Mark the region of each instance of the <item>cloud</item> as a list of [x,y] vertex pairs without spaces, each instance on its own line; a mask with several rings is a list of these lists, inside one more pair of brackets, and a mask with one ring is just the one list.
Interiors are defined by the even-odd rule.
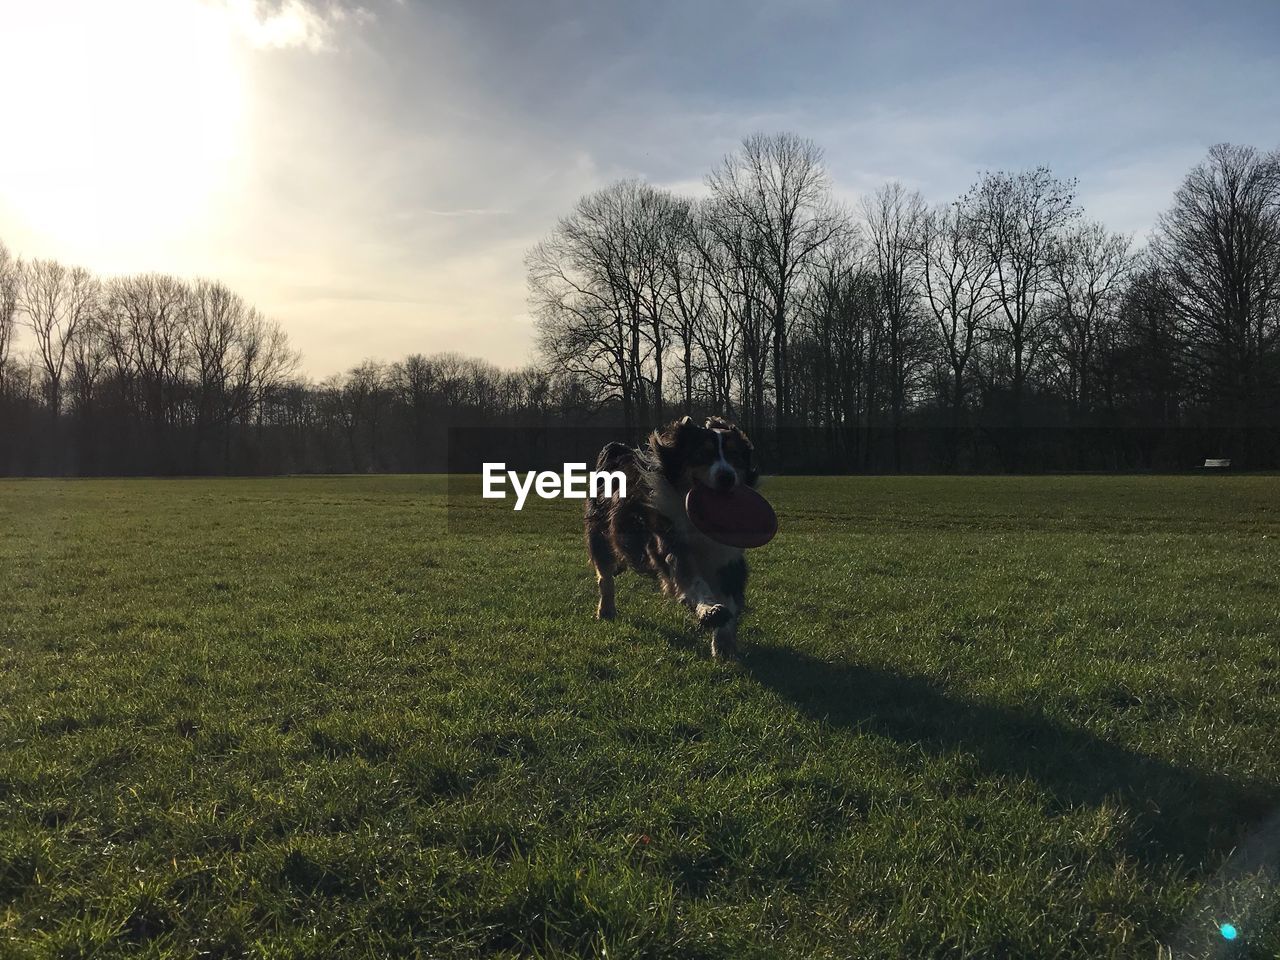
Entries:
[[253,47],[260,49],[277,49],[300,48],[316,53],[333,49],[335,32],[338,25],[344,22],[366,23],[374,19],[373,13],[363,6],[348,6],[335,3],[324,6],[305,0],[223,0],[235,26]]
[[[285,324],[315,375],[342,369],[361,356],[453,349],[521,363],[532,346],[522,257],[585,194],[619,178],[640,177],[685,194],[706,195],[704,175],[753,131],[791,130],[823,146],[836,196],[851,206],[892,178],[940,203],[961,194],[984,169],[1013,169],[1048,161],[1061,176],[1078,176],[1087,214],[1142,239],[1188,167],[1217,139],[1272,145],[1277,101],[1274,1],[1206,20],[1189,0],[1136,3],[1126,10],[1091,0],[1111,28],[1099,34],[1074,7],[1050,14],[1009,0],[972,5],[918,4],[892,19],[838,0],[709,0],[697,4],[505,0],[119,0],[41,0],[20,6],[49,29],[0,31],[0,73],[42,94],[14,100],[24,144],[40,143],[51,161],[39,209],[80,221],[114,197],[127,215],[93,217],[92,242],[30,241],[4,223],[19,200],[35,209],[30,175],[0,177],[0,224],[13,247],[80,259],[99,270],[164,270],[220,276]],[[114,130],[132,133],[113,166],[78,149],[76,119],[101,100]],[[66,55],[65,23],[74,23],[88,53],[120,41],[139,54],[91,71],[92,57]],[[154,171],[166,171],[182,198],[190,181],[215,183],[198,217],[157,190]],[[208,32],[239,73],[223,84],[191,52]],[[244,96],[233,125],[213,126],[200,98]],[[63,167],[81,160],[92,173],[72,192]],[[191,43],[152,44],[180,27],[192,31]],[[137,196],[151,197],[152,221],[136,215]],[[183,139],[171,134],[173,116],[194,124]],[[141,139],[118,121],[122,110],[136,117]],[[990,23],[1001,22],[1000,56],[993,55]],[[153,228],[159,210],[181,226]]]

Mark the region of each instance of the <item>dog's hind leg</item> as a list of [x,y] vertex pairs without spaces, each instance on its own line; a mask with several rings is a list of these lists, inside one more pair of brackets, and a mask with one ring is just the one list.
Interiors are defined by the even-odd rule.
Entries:
[[613,620],[616,615],[615,588],[615,575],[618,565],[608,541],[603,535],[591,532],[588,536],[588,552],[595,571],[599,595],[596,618],[602,620]]
[[596,618],[602,620],[613,620],[616,615],[615,590],[615,578],[612,572],[601,571],[598,567],[596,571],[599,594],[599,601],[597,609]]

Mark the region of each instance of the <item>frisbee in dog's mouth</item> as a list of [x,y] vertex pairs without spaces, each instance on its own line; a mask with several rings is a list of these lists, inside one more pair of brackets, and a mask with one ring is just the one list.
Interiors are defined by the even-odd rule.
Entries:
[[717,491],[695,482],[686,496],[686,511],[694,527],[708,537],[726,545],[745,549],[759,547],[769,542],[777,532],[778,524],[776,513],[767,500],[750,486],[738,485],[728,491]]

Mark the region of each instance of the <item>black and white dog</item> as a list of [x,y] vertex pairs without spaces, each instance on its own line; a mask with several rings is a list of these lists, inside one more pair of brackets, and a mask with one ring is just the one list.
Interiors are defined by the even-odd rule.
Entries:
[[713,541],[692,526],[685,509],[685,497],[695,482],[726,491],[741,483],[754,487],[758,478],[751,442],[743,431],[723,418],[712,417],[701,426],[687,416],[651,434],[646,445],[636,449],[620,443],[608,443],[597,459],[596,470],[625,472],[627,496],[588,498],[585,510],[586,546],[596,573],[599,590],[598,619],[612,619],[616,614],[614,577],[627,568],[657,578],[664,592],[689,607],[701,627],[712,631],[712,655],[718,657],[735,656],[738,621],[744,610],[747,569],[743,550]]

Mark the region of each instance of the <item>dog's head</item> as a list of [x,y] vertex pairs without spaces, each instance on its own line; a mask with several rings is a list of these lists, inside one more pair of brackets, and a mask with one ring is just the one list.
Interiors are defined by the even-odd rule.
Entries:
[[759,476],[754,461],[754,448],[746,434],[735,425],[720,417],[710,417],[702,426],[687,416],[650,435],[650,445],[660,464],[663,475],[676,489],[687,489],[695,481],[711,488],[726,491],[740,484],[754,486]]

